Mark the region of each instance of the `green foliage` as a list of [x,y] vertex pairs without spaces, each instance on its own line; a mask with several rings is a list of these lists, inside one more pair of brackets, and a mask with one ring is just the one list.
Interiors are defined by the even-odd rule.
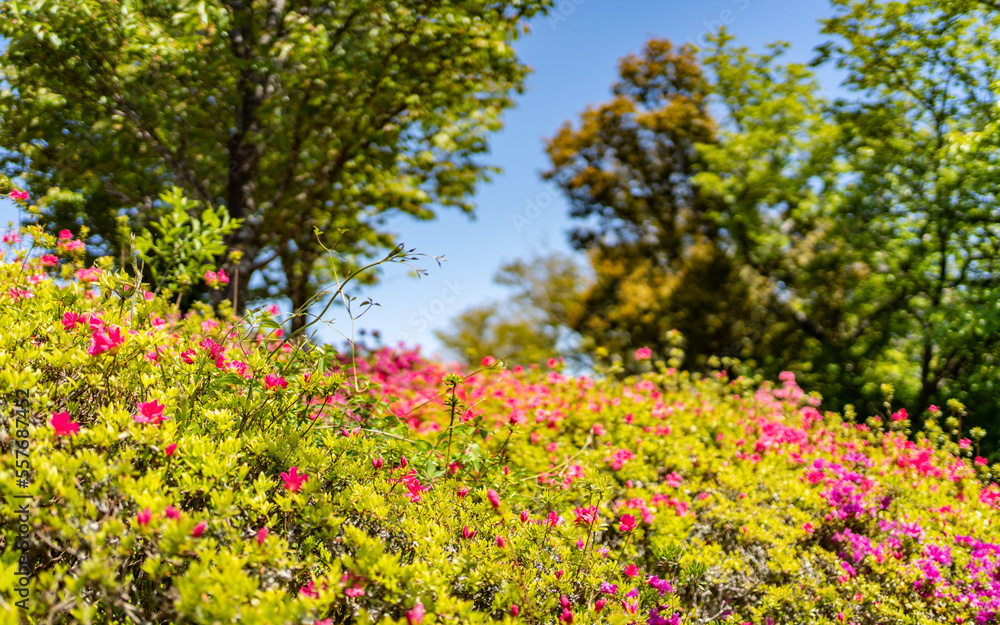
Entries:
[[[363,259],[397,244],[383,222],[393,212],[430,220],[437,206],[472,211],[469,193],[494,170],[481,162],[488,133],[501,127],[500,117],[527,73],[510,46],[527,20],[548,5],[547,0],[509,1],[466,0],[446,3],[363,1],[328,3],[264,0],[145,0],[141,2],[25,0],[0,4],[0,33],[7,46],[0,58],[0,145],[5,173],[16,174],[36,197],[56,186],[62,195],[42,201],[51,231],[89,227],[91,252],[116,255],[123,245],[116,218],[127,214],[134,231],[143,229],[158,216],[153,206],[161,193],[175,185],[202,208],[224,208],[239,227],[226,237],[226,248],[244,253],[238,263],[221,256],[227,274],[241,273],[239,305],[248,302],[250,275],[264,281],[256,295],[289,297],[297,310],[322,284],[363,264]],[[324,250],[335,242],[344,257],[331,260]],[[330,234],[318,241],[316,229]]]
[[[180,189],[174,188],[159,197],[165,207],[158,220],[151,222],[148,229],[135,238],[134,244],[138,256],[151,273],[157,290],[164,288],[176,291],[183,285],[188,286],[198,283],[207,271],[215,269],[215,259],[226,251],[223,239],[238,227],[238,221],[231,221],[225,209],[204,208],[199,218],[191,216],[197,207],[197,203],[185,198]],[[169,277],[172,282],[163,282]]]
[[[690,624],[719,620],[836,623],[927,623],[994,618],[995,588],[981,581],[996,571],[1000,466],[989,467],[959,435],[963,407],[953,401],[943,426],[933,419],[911,444],[905,414],[885,411],[858,428],[815,410],[820,398],[805,395],[787,373],[779,386],[671,370],[658,361],[644,376],[569,377],[555,369],[502,371],[498,362],[467,375],[406,353],[383,349],[358,360],[281,336],[266,310],[238,319],[206,310],[185,315],[122,272],[81,267],[75,241],[60,242],[61,265],[32,251],[57,245],[36,226],[30,246],[8,235],[0,275],[0,381],[6,397],[20,390],[28,399],[23,416],[5,409],[0,434],[0,613],[6,622],[31,621],[303,624],[364,623],[427,625],[438,622],[629,623],[655,611],[666,622]],[[13,603],[22,551],[35,563],[23,615]],[[934,598],[938,590],[958,593],[952,602]]]

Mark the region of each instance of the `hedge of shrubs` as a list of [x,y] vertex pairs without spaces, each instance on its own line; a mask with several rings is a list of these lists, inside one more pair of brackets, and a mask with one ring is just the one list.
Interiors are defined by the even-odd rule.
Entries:
[[[909,418],[891,406],[859,425],[834,413],[821,414],[788,373],[773,386],[717,375],[699,378],[654,362],[641,378],[600,370],[594,377],[565,375],[558,361],[510,371],[489,359],[471,375],[401,348],[382,348],[358,357],[283,336],[277,310],[260,309],[242,319],[204,305],[181,316],[172,295],[152,292],[106,259],[82,267],[82,244],[68,232],[56,240],[38,231],[6,234],[0,271],[0,387],[8,400],[0,461],[0,608],[8,622],[139,623],[653,623],[993,623],[1000,612],[1000,468],[975,455],[975,443],[955,436],[937,408],[924,431],[908,437]],[[26,397],[28,427],[19,427],[10,408],[18,390]],[[23,555],[30,559],[34,573],[22,576]],[[205,278],[217,285],[228,277],[214,272]],[[18,605],[24,582],[30,595]]]

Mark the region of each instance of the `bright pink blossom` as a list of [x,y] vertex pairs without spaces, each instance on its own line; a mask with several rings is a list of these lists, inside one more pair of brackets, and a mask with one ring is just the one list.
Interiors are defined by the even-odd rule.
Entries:
[[630,532],[635,529],[636,525],[636,520],[634,516],[629,514],[621,515],[620,521],[619,530],[624,533]]
[[413,608],[407,611],[405,615],[409,625],[419,625],[423,620],[425,613],[424,607],[419,598]]
[[180,511],[172,505],[168,505],[164,512],[164,516],[168,518],[176,520],[180,519]]
[[287,388],[287,382],[284,377],[273,375],[275,374],[267,374],[265,377],[265,387],[269,390],[276,388],[280,388],[284,389]]
[[79,423],[72,421],[68,412],[58,412],[53,414],[49,422],[57,436],[74,435],[78,433],[79,427]]
[[177,443],[171,443],[166,446],[164,450],[165,455],[168,457],[172,456],[175,452],[177,447]]
[[147,507],[142,511],[137,514],[137,520],[138,524],[144,527],[148,525],[152,517],[151,510]]
[[281,473],[281,477],[285,484],[285,489],[293,493],[298,492],[304,483],[308,481],[308,474],[304,473],[300,475],[297,467],[293,466],[286,472]]
[[159,401],[155,400],[150,402],[141,402],[136,405],[140,413],[132,416],[136,423],[158,425],[170,418],[163,415],[164,407]]
[[256,535],[256,539],[259,545],[263,544],[269,534],[269,529],[265,526],[260,529]]
[[494,509],[500,509],[501,501],[499,495],[496,491],[492,489],[487,489],[487,497],[490,503]]
[[646,360],[651,358],[652,352],[650,348],[646,347],[641,347],[636,350],[635,355],[636,360]]
[[207,526],[207,523],[203,521],[200,521],[193,527],[191,535],[196,538],[202,536]]

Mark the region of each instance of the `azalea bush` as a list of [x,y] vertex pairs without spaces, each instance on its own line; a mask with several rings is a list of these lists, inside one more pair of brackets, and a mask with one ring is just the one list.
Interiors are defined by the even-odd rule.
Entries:
[[[588,376],[566,376],[559,361],[510,371],[488,357],[477,371],[462,371],[398,346],[354,354],[282,334],[282,313],[263,307],[237,319],[226,306],[196,305],[182,314],[171,292],[156,291],[106,258],[86,267],[78,232],[53,237],[37,229],[5,233],[0,276],[0,388],[12,402],[19,391],[26,399],[28,428],[18,428],[9,409],[0,457],[0,608],[12,624],[19,619],[15,592],[22,553],[34,564],[25,616],[35,622],[124,623],[590,623],[991,623],[1000,611],[1000,469],[977,456],[975,441],[955,438],[947,419],[961,417],[960,404],[934,410],[925,431],[910,433],[908,415],[891,407],[860,425],[816,409],[820,398],[803,393],[790,374],[763,386],[725,376],[694,377],[635,353],[649,371],[636,378],[611,369]],[[219,287],[229,277],[214,270],[203,278]],[[20,465],[14,449],[27,448],[30,466]]]

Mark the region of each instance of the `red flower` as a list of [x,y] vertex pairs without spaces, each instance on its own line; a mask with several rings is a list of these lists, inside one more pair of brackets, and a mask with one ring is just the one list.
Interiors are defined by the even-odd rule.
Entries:
[[308,481],[308,474],[304,473],[300,475],[297,468],[293,466],[288,470],[290,471],[281,473],[281,477],[285,484],[285,489],[293,493],[298,492],[306,481]]
[[147,526],[152,517],[151,510],[147,507],[142,511],[137,514],[137,522],[142,526]]
[[499,548],[504,548],[506,547],[506,543],[505,539],[501,536],[498,535],[496,538],[496,543]]
[[143,402],[136,404],[140,414],[133,415],[134,421],[141,424],[149,424],[158,425],[170,418],[163,416],[164,406],[155,400],[151,402]]
[[204,532],[207,526],[206,522],[202,521],[197,523],[193,529],[191,535],[196,538],[200,537]]
[[376,470],[381,470],[384,465],[384,461],[381,455],[377,458],[373,458],[371,461],[373,466]]
[[629,532],[635,529],[636,525],[636,520],[634,516],[629,514],[626,514],[621,517],[620,521],[619,530],[624,533]]
[[117,326],[110,326],[105,329],[95,329],[92,336],[90,345],[86,352],[93,357],[105,352],[114,350],[124,343],[125,338],[122,334],[121,329]]
[[165,510],[164,515],[168,518],[176,520],[180,520],[180,511],[171,505],[168,505]]
[[477,535],[475,531],[469,529],[468,526],[464,526],[462,533],[464,539],[470,539]]
[[499,495],[496,491],[492,489],[487,489],[487,497],[490,503],[494,509],[499,509],[501,503]]
[[265,526],[260,529],[257,534],[256,538],[259,545],[263,544],[267,537],[269,533],[269,529]]
[[315,583],[311,580],[308,584],[300,589],[300,594],[308,598],[318,598],[319,594],[315,587]]
[[623,569],[623,573],[630,578],[640,574],[640,569],[634,564],[629,564]]
[[418,598],[417,602],[413,607],[413,608],[405,613],[409,625],[419,625],[423,620],[425,613],[424,607]]
[[287,382],[284,377],[276,376],[272,374],[268,374],[265,378],[265,387],[269,390],[276,388],[281,388],[283,389],[287,388]]
[[519,612],[519,608],[517,604],[512,604],[510,610],[510,615],[514,617],[518,616]]
[[177,447],[177,443],[171,443],[165,447],[164,453],[168,457],[172,456],[175,452]]
[[53,428],[57,436],[72,435],[78,433],[79,428],[79,424],[71,420],[68,412],[55,412],[50,420],[50,424]]

